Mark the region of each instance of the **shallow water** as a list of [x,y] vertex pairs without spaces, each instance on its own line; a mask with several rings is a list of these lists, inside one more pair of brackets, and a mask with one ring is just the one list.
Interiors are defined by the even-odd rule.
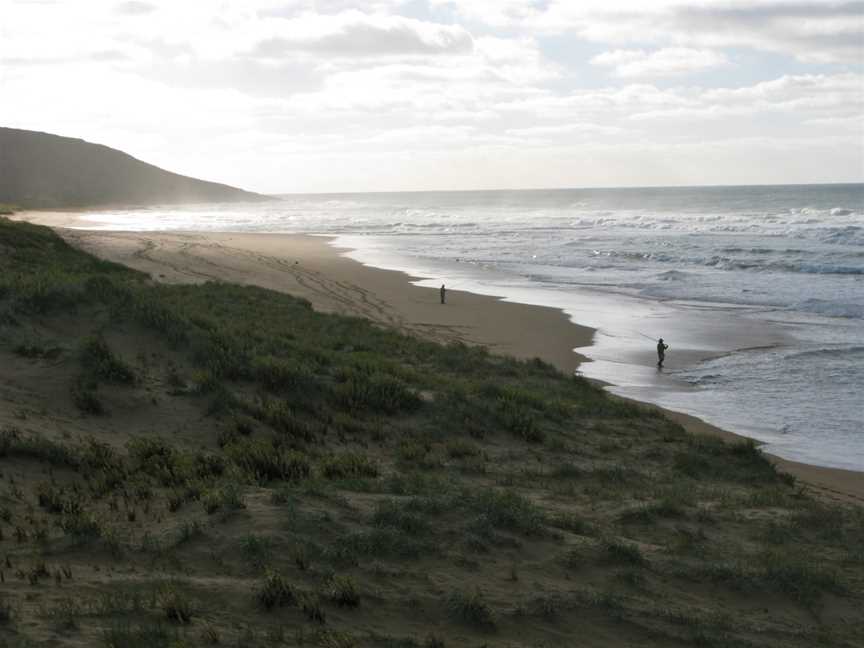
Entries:
[[[593,346],[579,351],[595,361],[582,365],[583,374],[615,383],[614,391],[692,413],[727,428],[767,441],[772,451],[784,457],[822,465],[864,470],[864,421],[860,395],[864,390],[864,185],[404,193],[285,196],[284,202],[108,212],[88,215],[94,228],[115,229],[305,232],[337,235],[336,243],[363,263],[408,271],[436,284],[565,309],[575,321],[598,329]],[[653,346],[661,335],[671,344],[664,372],[657,372]]]

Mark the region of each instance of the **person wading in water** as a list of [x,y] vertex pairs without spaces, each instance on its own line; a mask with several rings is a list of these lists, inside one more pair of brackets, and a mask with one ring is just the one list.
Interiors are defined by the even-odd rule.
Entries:
[[662,368],[665,358],[665,351],[669,348],[667,344],[666,345],[661,337],[658,341],[657,346],[658,361],[657,366]]

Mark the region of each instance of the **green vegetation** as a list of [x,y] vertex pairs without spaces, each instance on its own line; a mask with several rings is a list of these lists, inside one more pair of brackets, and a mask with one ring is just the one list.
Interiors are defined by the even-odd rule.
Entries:
[[646,646],[854,646],[864,620],[864,510],[822,501],[773,466],[752,443],[731,444],[690,434],[654,410],[617,401],[583,379],[564,376],[540,361],[522,362],[463,345],[443,346],[387,330],[361,319],[317,313],[303,300],[253,287],[222,284],[159,285],[143,275],[80,253],[45,228],[0,220],[0,366],[7,367],[0,398],[0,644],[129,646],[256,645],[364,646],[561,645],[568,632]]
[[294,590],[278,572],[267,572],[267,574],[257,594],[257,598],[260,603],[265,609],[269,610],[275,607],[281,607],[286,605],[290,605],[296,602],[296,596]]
[[451,592],[447,599],[447,606],[450,613],[455,619],[482,629],[489,629],[494,628],[495,624],[492,611],[479,588],[470,594],[459,591]]

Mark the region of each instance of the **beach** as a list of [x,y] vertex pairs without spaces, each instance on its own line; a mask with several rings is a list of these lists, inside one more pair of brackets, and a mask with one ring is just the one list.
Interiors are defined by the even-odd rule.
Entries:
[[30,220],[54,220],[55,229],[0,218],[2,366],[0,381],[0,447],[6,491],[1,539],[14,584],[0,602],[13,630],[41,645],[55,640],[70,645],[152,646],[157,632],[208,644],[272,645],[269,636],[318,645],[379,645],[382,636],[404,645],[473,645],[488,639],[514,646],[573,645],[575,628],[596,647],[656,646],[741,640],[751,645],[854,645],[860,634],[862,499],[860,473],[779,462],[742,440],[687,416],[611,394],[586,375],[574,348],[587,349],[602,332],[575,324],[567,311],[451,289],[441,304],[437,286],[419,287],[415,276],[359,263],[334,239],[325,236],[245,233],[94,231],[75,228],[77,215],[35,215]]
[[[196,283],[220,281],[265,287],[308,299],[316,310],[366,318],[400,331],[442,343],[459,342],[487,347],[490,351],[523,359],[539,358],[570,375],[586,359],[573,351],[591,345],[595,330],[575,323],[560,309],[525,304],[459,290],[447,290],[447,304],[440,304],[438,288],[413,285],[416,279],[402,272],[375,268],[352,259],[330,244],[330,237],[305,235],[199,232],[130,232],[69,229],[82,225],[76,212],[27,212],[15,217],[55,227],[69,242],[94,255],[146,272],[159,281],[169,283]],[[864,473],[812,465],[772,456],[780,469],[790,473],[824,498],[864,503]],[[692,432],[734,438],[741,437],[692,416],[668,410],[667,414]]]

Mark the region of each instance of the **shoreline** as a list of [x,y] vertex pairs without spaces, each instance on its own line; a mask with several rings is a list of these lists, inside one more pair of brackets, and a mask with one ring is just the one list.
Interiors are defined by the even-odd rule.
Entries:
[[[22,212],[13,217],[53,226],[62,237],[88,252],[149,273],[156,280],[176,283],[201,282],[215,280],[257,285],[309,299],[316,309],[367,318],[407,333],[440,342],[459,341],[523,359],[538,357],[571,374],[587,359],[572,350],[591,345],[596,330],[576,323],[560,308],[526,304],[457,289],[448,290],[448,304],[440,305],[437,289],[413,284],[421,279],[402,271],[377,268],[350,258],[328,243],[333,237],[287,234],[176,232],[135,232],[65,229],[79,220],[74,212]],[[795,462],[765,452],[780,468],[807,483],[822,497],[864,504],[864,473]],[[660,408],[693,433],[740,439],[749,437],[716,427],[692,415]]]

